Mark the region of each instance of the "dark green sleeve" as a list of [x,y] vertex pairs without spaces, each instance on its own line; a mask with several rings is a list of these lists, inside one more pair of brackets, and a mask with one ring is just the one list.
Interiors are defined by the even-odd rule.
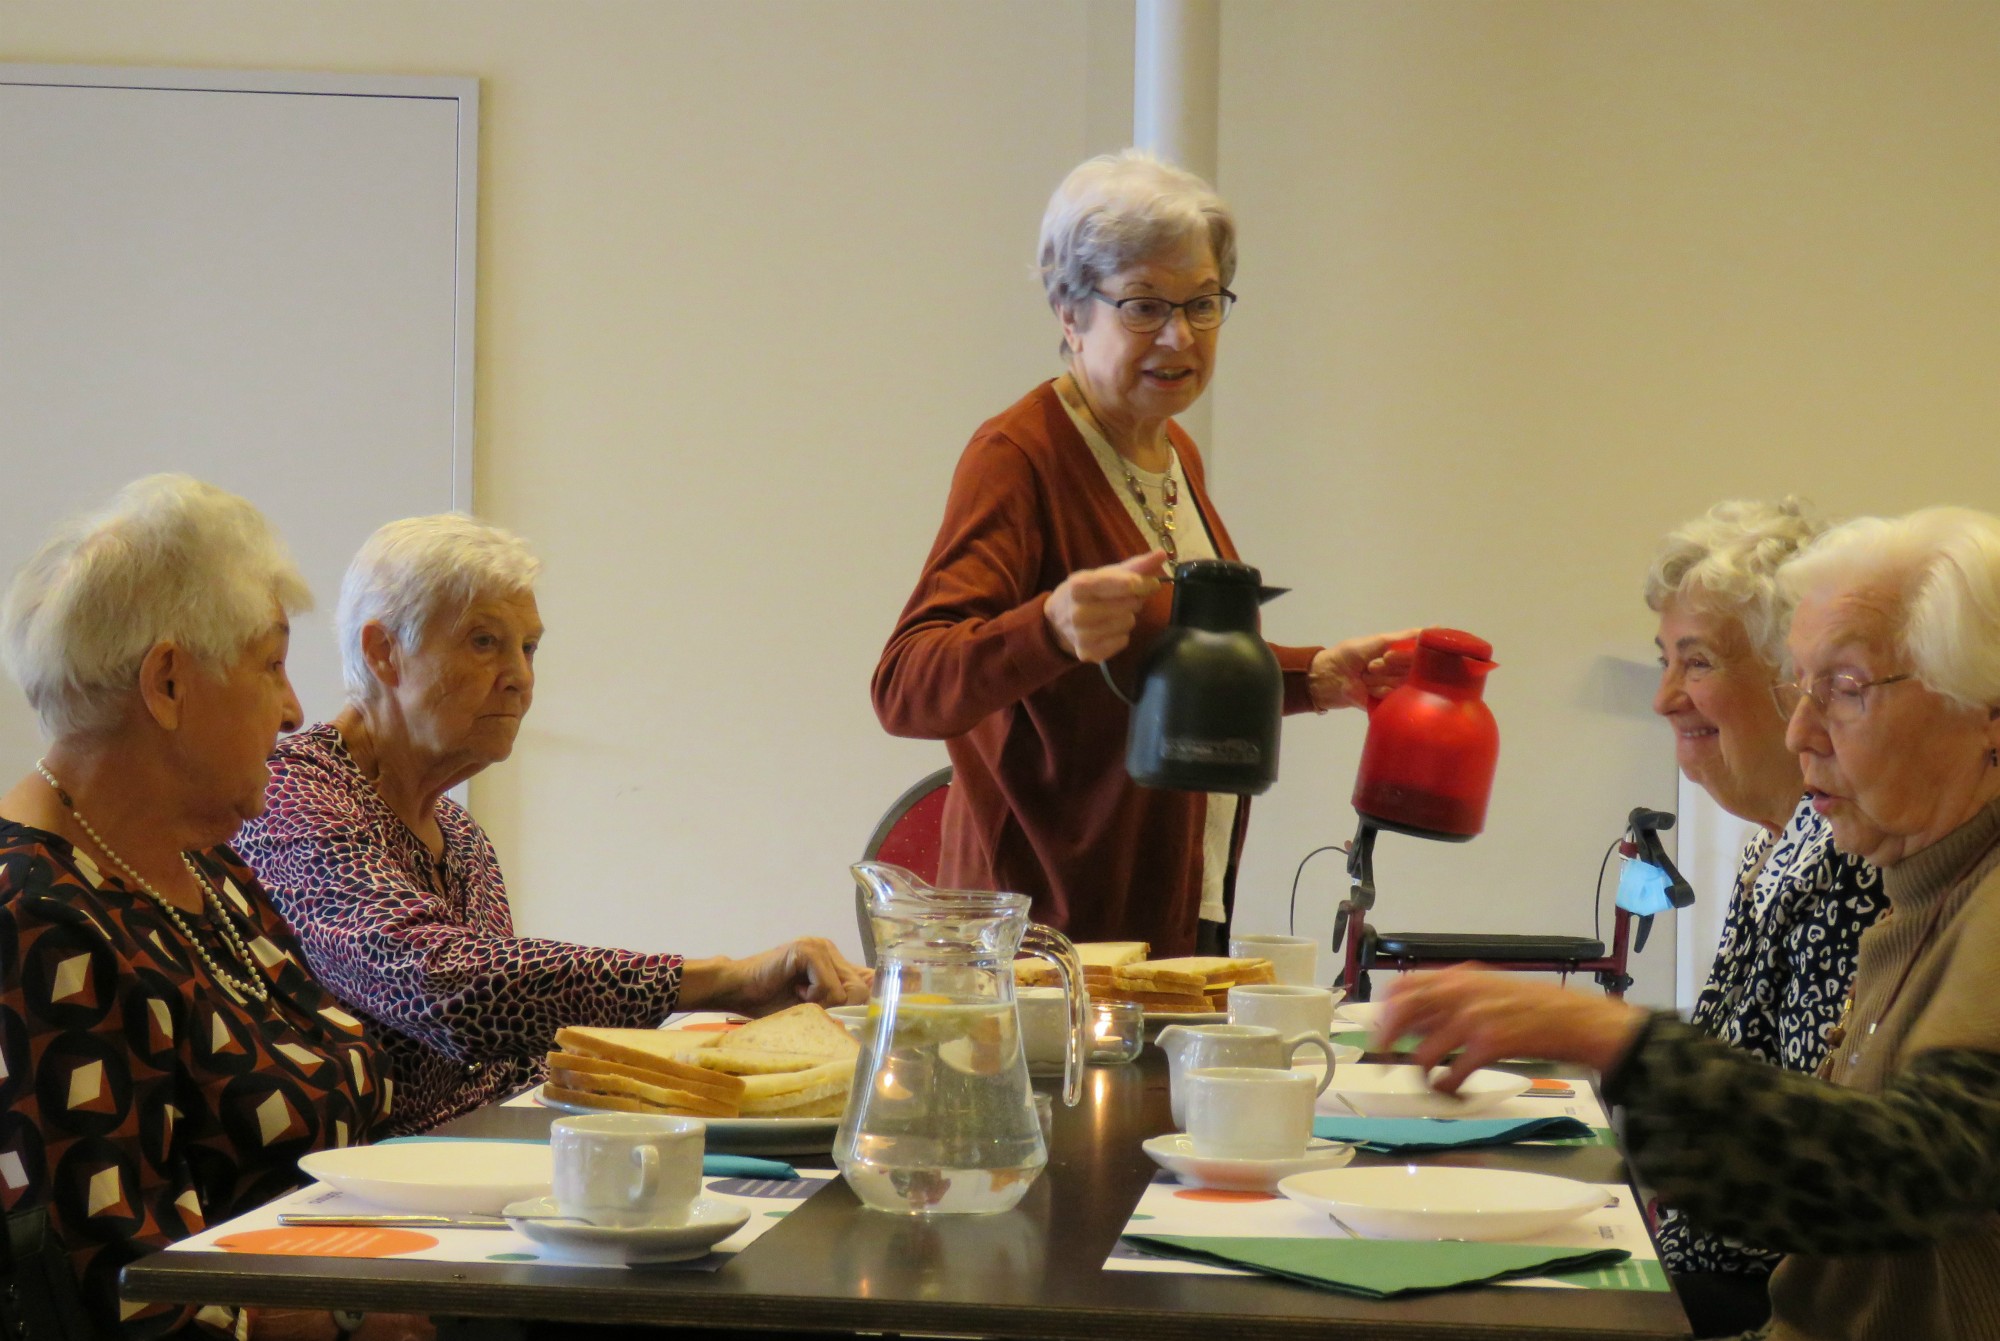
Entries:
[[1871,1096],[1775,1067],[1718,1042],[1668,1015],[1652,1019],[1626,1059],[1605,1078],[1605,1097],[1627,1109],[1625,1141],[1641,1182],[1711,1231],[1776,1251],[1833,1254],[1906,1248],[1958,1235],[2000,1206],[2000,1053],[1944,1048],[1916,1054],[1885,1092]]

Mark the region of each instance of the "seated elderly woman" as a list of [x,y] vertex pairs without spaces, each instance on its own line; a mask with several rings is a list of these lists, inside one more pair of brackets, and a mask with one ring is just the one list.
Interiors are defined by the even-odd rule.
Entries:
[[[1863,859],[1834,850],[1830,825],[1806,797],[1800,761],[1784,740],[1788,723],[1773,701],[1789,615],[1775,579],[1779,567],[1824,528],[1793,499],[1778,503],[1726,501],[1667,537],[1646,581],[1646,602],[1659,616],[1660,685],[1653,708],[1673,725],[1678,767],[1724,810],[1759,826],[1745,845],[1713,966],[1691,1016],[1694,1027],[1780,1067],[1809,1074],[1820,1066],[1852,980],[1860,936],[1883,908],[1878,872]],[[1781,1254],[1744,1246],[1699,1228],[1671,1208],[1660,1217],[1659,1250],[1699,1336],[1729,1335],[1756,1326],[1768,1313],[1767,1279]]]
[[[235,1334],[232,1312],[120,1305],[116,1282],[125,1263],[300,1184],[300,1155],[364,1140],[380,1126],[391,1095],[364,1029],[309,974],[303,954],[249,869],[223,844],[263,809],[268,755],[281,729],[296,727],[300,711],[287,677],[288,614],[310,604],[306,587],[262,516],[246,501],[183,476],[154,476],[129,485],[106,510],[64,526],[14,578],[0,620],[5,657],[50,740],[45,756],[0,801],[0,1116],[0,1201],[16,1226],[44,1216],[50,1244],[72,1263],[92,1335],[159,1334],[194,1323]],[[24,1267],[9,1291],[51,1278]]]
[[313,970],[349,1005],[378,1027],[397,1094],[391,1129],[409,1133],[513,1092],[539,1078],[556,1030],[567,1025],[652,1026],[676,1010],[705,1008],[758,1014],[806,1001],[845,1005],[865,999],[870,977],[821,939],[805,938],[741,960],[632,952],[515,935],[502,873],[486,834],[445,792],[509,755],[534,693],[534,655],[544,632],[532,587],[540,565],[518,538],[467,516],[445,515],[391,522],[368,540],[345,576],[335,619],[349,703],[332,720],[285,739],[273,758],[267,813],[245,828],[240,847],[298,934]]
[[1798,681],[1779,689],[1813,809],[1830,824],[1836,848],[1877,865],[1891,912],[1864,936],[1852,992],[1818,1078],[1781,1070],[1669,1017],[1500,975],[1451,971],[1396,983],[1378,1029],[1424,1036],[1414,1059],[1435,1066],[1462,1047],[1438,1083],[1451,1090],[1470,1070],[1502,1056],[1528,1055],[1583,1062],[1604,1072],[1606,1097],[1626,1108],[1626,1138],[1638,1176],[1705,1228],[1787,1255],[1770,1279],[1772,1318],[1762,1335],[1779,1338],[2000,1338],[2000,933],[2000,519],[1965,509],[1931,509],[1894,520],[1864,519],[1830,530],[1779,574],[1797,604],[1787,639]]
[[[1043,217],[1039,257],[1046,298],[1061,328],[1064,371],[979,427],[961,456],[929,558],[881,657],[872,685],[877,716],[891,734],[945,740],[955,773],[944,811],[940,879],[950,887],[1015,890],[1030,896],[1034,917],[1080,940],[1147,940],[1159,956],[1223,952],[1249,806],[1233,795],[1139,788],[1124,769],[1128,711],[1095,662],[1126,684],[1169,619],[1166,563],[1239,556],[1208,492],[1199,451],[1173,418],[1194,406],[1211,378],[1237,260],[1234,216],[1206,183],[1137,149],[1085,161],[1056,190]],[[1275,647],[1287,713],[1357,705],[1393,686],[1389,635],[1329,647]]]

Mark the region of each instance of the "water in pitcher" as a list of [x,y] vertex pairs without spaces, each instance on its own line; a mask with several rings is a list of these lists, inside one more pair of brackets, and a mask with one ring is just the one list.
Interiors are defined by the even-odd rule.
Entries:
[[869,1088],[851,1101],[851,1109],[866,1104],[867,1121],[852,1136],[851,1154],[841,1163],[849,1185],[865,1203],[887,1210],[919,1214],[988,1213],[1007,1210],[1019,1201],[1047,1161],[1027,1080],[1015,1007],[1011,1000],[965,1003],[913,1000],[914,993],[897,1002],[892,1020],[872,1011],[867,1050],[857,1074]]

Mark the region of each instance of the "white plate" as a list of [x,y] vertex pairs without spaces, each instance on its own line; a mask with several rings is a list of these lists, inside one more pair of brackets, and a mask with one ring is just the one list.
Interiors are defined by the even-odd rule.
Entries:
[[550,1192],[553,1160],[547,1144],[492,1140],[414,1142],[322,1150],[300,1157],[299,1168],[307,1175],[383,1209],[442,1214],[498,1214],[506,1204]]
[[1338,1067],[1331,1086],[1318,1098],[1317,1108],[1320,1113],[1338,1116],[1455,1118],[1476,1115],[1526,1092],[1532,1083],[1530,1078],[1496,1070],[1480,1069],[1468,1076],[1456,1096],[1445,1096],[1430,1090],[1417,1066],[1393,1064],[1357,1063]]
[[1355,1234],[1372,1239],[1518,1241],[1561,1225],[1611,1203],[1612,1193],[1600,1186],[1552,1176],[1494,1169],[1407,1165],[1327,1170],[1290,1176],[1280,1181],[1277,1191],[1296,1202],[1328,1214]]
[[687,1260],[700,1257],[748,1222],[750,1208],[720,1198],[700,1197],[691,1204],[689,1220],[683,1225],[622,1227],[596,1225],[584,1221],[558,1218],[560,1213],[552,1198],[545,1196],[508,1204],[501,1213],[517,1231],[534,1242],[554,1250],[560,1256],[584,1262],[630,1264]]
[[1357,1002],[1344,1000],[1337,1005],[1334,1022],[1336,1031],[1340,1031],[1343,1024],[1349,1029],[1372,1029],[1384,1006],[1378,1002]]
[[1182,1132],[1154,1137],[1142,1143],[1142,1149],[1157,1163],[1176,1175],[1181,1182],[1194,1186],[1237,1191],[1273,1191],[1282,1178],[1315,1170],[1339,1168],[1352,1160],[1354,1151],[1349,1143],[1312,1139],[1304,1155],[1289,1159],[1223,1159],[1196,1155],[1191,1137]]
[[1148,1024],[1158,1023],[1163,1024],[1177,1023],[1184,1024],[1211,1023],[1223,1023],[1228,1021],[1227,1011],[1182,1012],[1162,1010],[1146,1007],[1144,1011],[1144,1021]]
[[[809,1154],[829,1152],[841,1120],[839,1116],[801,1118],[766,1117],[702,1118],[706,1126],[709,1148],[737,1152]],[[618,1111],[549,1098],[539,1087],[533,1092],[536,1101],[546,1107],[571,1115],[589,1115]]]

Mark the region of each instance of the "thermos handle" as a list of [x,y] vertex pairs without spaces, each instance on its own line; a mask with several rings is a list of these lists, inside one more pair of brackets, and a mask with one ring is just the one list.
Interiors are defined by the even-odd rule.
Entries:
[[1087,1042],[1085,1013],[1084,977],[1079,957],[1069,939],[1061,933],[1043,925],[1030,923],[1020,944],[1022,951],[1051,961],[1056,967],[1064,989],[1069,1018],[1069,1029],[1066,1038],[1063,1101],[1067,1108],[1079,1104]]

